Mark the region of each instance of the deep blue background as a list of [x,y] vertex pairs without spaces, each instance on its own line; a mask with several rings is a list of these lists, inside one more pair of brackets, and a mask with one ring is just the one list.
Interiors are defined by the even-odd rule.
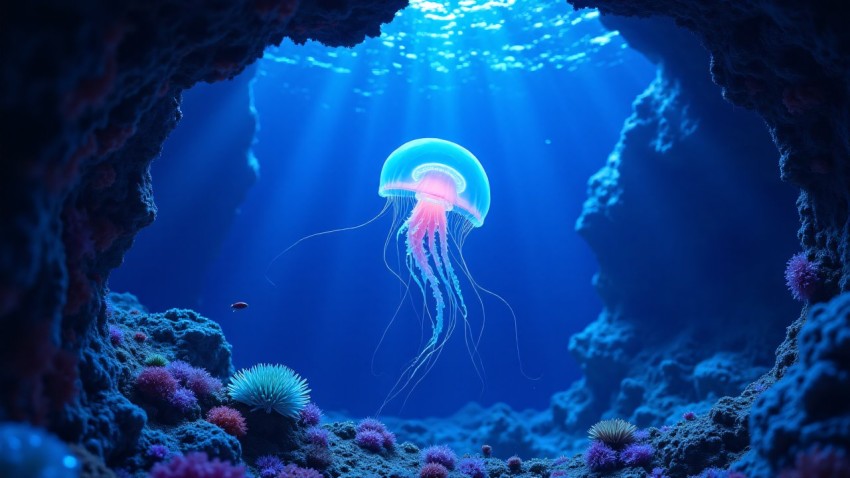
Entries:
[[[592,252],[574,231],[589,177],[600,168],[616,142],[624,119],[631,113],[631,101],[650,82],[655,70],[637,53],[623,51],[616,60],[587,63],[573,71],[555,69],[494,71],[474,64],[461,81],[452,72],[438,75],[424,66],[383,78],[379,93],[363,96],[374,78],[370,64],[349,63],[350,73],[263,60],[253,91],[261,125],[254,151],[260,163],[260,178],[247,195],[218,255],[198,259],[192,266],[205,271],[205,279],[193,288],[176,282],[168,272],[169,260],[193,245],[180,243],[181,232],[193,230],[193,222],[215,210],[202,206],[216,197],[217,171],[209,159],[231,137],[233,117],[244,114],[245,105],[238,95],[208,102],[210,86],[202,85],[186,93],[185,118],[152,168],[159,219],[140,234],[123,267],[111,276],[111,289],[136,293],[151,310],[188,306],[221,323],[234,349],[235,366],[246,367],[258,362],[280,362],[294,368],[309,380],[315,400],[323,407],[361,415],[374,414],[430,329],[422,329],[412,307],[403,307],[378,348],[379,341],[399,302],[399,283],[384,267],[381,253],[392,221],[387,216],[361,229],[319,237],[305,242],[270,264],[273,257],[301,237],[319,231],[359,224],[374,216],[385,204],[377,194],[379,172],[385,157],[403,142],[420,137],[439,137],[459,143],[474,153],[489,173],[493,204],[484,226],[471,232],[463,254],[477,282],[503,296],[516,311],[519,342],[515,340],[513,319],[500,302],[484,296],[487,321],[480,352],[487,377],[481,382],[468,356],[460,328],[450,341],[439,361],[407,399],[390,402],[384,413],[412,416],[447,415],[471,400],[487,404],[502,401],[516,407],[546,408],[552,392],[565,389],[580,374],[567,352],[568,337],[593,320],[602,307],[590,283],[596,267]],[[468,283],[463,283],[473,328],[480,327],[482,315]],[[228,306],[238,300],[249,302],[249,309],[232,314]],[[538,380],[525,378],[519,367],[517,345],[526,373]]]

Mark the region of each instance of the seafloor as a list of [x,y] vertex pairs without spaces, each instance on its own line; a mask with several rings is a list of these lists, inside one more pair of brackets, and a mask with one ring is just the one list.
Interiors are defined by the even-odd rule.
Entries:
[[[589,194],[576,228],[597,254],[600,271],[594,281],[605,305],[598,318],[566,343],[585,376],[552,398],[548,411],[518,411],[502,404],[485,409],[472,405],[445,420],[344,420],[297,401],[297,385],[277,411],[255,410],[234,397],[230,346],[216,323],[186,309],[151,313],[130,294],[110,294],[105,285],[140,231],[155,218],[149,166],[180,119],[181,93],[195,84],[233,78],[281,39],[350,46],[374,35],[407,3],[403,0],[265,0],[210,2],[80,0],[73,2],[10,2],[0,15],[3,126],[0,135],[0,365],[0,477],[130,476],[177,477],[548,477],[645,476],[850,477],[850,52],[849,7],[838,2],[791,2],[776,0],[570,0],[575,7],[598,7],[606,24],[657,65],[657,76],[638,98],[604,167],[589,180]],[[786,265],[789,290],[802,306],[793,316],[775,300],[773,271]],[[787,219],[776,211],[791,207],[796,194],[798,237],[775,237]],[[603,417],[631,422],[603,422],[591,443],[586,431]],[[774,183],[777,155],[783,187]]]

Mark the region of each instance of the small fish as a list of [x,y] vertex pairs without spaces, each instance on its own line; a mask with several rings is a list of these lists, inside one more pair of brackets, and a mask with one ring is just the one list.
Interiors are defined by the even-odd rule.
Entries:
[[238,310],[242,310],[248,308],[248,303],[240,301],[232,304],[231,307],[232,311],[235,312]]

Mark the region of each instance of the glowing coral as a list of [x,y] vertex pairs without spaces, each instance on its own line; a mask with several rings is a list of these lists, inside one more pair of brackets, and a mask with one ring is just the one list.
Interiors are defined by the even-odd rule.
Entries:
[[241,370],[233,376],[228,387],[229,395],[233,400],[247,405],[256,410],[263,410],[268,413],[274,411],[284,416],[298,418],[302,409],[309,403],[309,389],[306,381],[288,367],[281,365],[260,364],[250,368]]
[[238,437],[246,435],[247,431],[247,425],[245,419],[239,411],[233,408],[225,406],[218,406],[209,410],[207,414],[207,421],[221,428],[230,435]]

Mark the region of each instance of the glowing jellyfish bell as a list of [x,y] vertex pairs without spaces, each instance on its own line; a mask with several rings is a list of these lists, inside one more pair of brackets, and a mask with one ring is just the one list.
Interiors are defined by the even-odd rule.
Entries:
[[[471,229],[482,225],[490,207],[490,187],[486,173],[476,157],[458,144],[437,138],[424,138],[407,142],[391,153],[384,163],[380,178],[379,195],[388,198],[399,209],[406,212],[405,206],[413,202],[410,213],[398,228],[397,238],[406,237],[406,264],[411,276],[425,296],[428,288],[434,301],[431,338],[409,368],[408,381],[440,350],[456,325],[456,311],[466,320],[466,308],[458,279],[451,261],[450,244],[454,243],[459,254],[465,237]],[[445,310],[450,311],[446,325]],[[462,263],[463,272],[468,272]]]

